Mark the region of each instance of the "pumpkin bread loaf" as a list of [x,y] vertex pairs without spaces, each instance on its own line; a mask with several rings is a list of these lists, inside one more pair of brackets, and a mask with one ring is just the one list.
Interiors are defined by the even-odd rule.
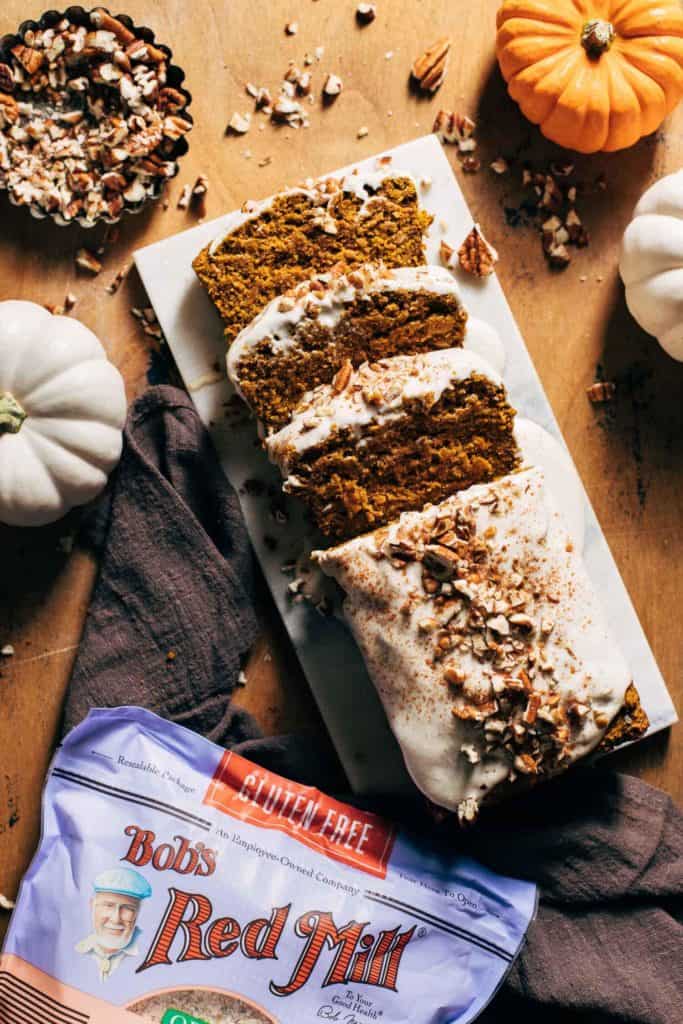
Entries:
[[331,380],[347,359],[354,368],[386,357],[459,347],[479,352],[501,372],[504,358],[502,343],[492,327],[477,320],[468,320],[453,275],[444,268],[433,266],[392,269],[369,265],[345,274],[339,271],[310,279],[273,301],[237,338],[228,353],[228,376],[268,432],[282,428],[289,420],[292,412],[306,392]]
[[301,402],[288,425],[265,440],[268,453],[285,478],[285,488],[308,504],[315,523],[325,536],[338,539],[351,537],[389,522],[405,510],[422,508],[427,502],[437,502],[456,491],[510,473],[520,465],[521,457],[513,432],[515,412],[510,406],[500,377],[481,356],[457,348],[413,356],[398,356],[354,369],[347,361],[330,385],[320,385]]
[[199,253],[192,266],[223,319],[228,346],[271,300],[317,273],[327,272],[338,264],[350,269],[369,262],[382,262],[388,266],[417,266],[425,263],[424,235],[432,219],[421,209],[415,180],[408,174],[387,169],[369,173],[352,173],[341,179],[331,178],[286,190],[261,203],[250,203],[230,220],[221,235]]
[[456,812],[462,820],[473,821],[482,802],[559,772],[591,752],[643,734],[649,725],[626,663],[608,627],[594,589],[538,468],[529,468],[451,496],[438,505],[405,514],[385,528],[313,555],[325,573],[337,580],[345,594],[344,615],[356,639],[415,783],[434,804]]

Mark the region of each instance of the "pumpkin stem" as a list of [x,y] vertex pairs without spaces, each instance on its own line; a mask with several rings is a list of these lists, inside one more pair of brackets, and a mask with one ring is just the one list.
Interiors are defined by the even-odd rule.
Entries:
[[0,436],[4,433],[9,433],[14,434],[18,433],[27,415],[23,408],[9,392],[4,392],[0,394]]
[[581,42],[589,57],[597,59],[610,48],[616,35],[614,27],[610,22],[602,19],[592,19],[584,24],[581,35]]

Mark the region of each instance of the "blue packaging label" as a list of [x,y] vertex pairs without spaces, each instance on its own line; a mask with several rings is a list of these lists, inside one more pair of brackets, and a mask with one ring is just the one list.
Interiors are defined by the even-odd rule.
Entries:
[[95,711],[68,736],[53,761],[45,789],[41,845],[22,885],[0,964],[8,983],[0,987],[0,1002],[17,1018],[29,1008],[59,1007],[76,1024],[92,1020],[102,1024],[262,1024],[268,1022],[363,1024],[463,1024],[476,1018],[500,984],[519,951],[536,906],[535,886],[491,873],[473,861],[399,831],[390,822],[282,778],[148,712],[134,708]]

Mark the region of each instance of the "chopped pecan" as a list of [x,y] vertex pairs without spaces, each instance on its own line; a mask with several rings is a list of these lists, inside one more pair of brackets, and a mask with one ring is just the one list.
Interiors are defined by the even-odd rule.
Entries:
[[241,135],[246,134],[249,130],[251,126],[251,115],[248,113],[242,115],[237,112],[234,112],[228,124],[227,129],[228,132]]
[[91,22],[96,29],[100,29],[112,33],[121,45],[126,47],[135,41],[135,35],[120,21],[103,8],[99,8],[91,12],[90,18]]
[[144,201],[148,195],[145,187],[139,179],[134,179],[127,187],[122,194],[126,201],[134,205]]
[[535,724],[539,710],[542,704],[541,695],[533,691],[529,696],[526,708],[522,716],[523,722],[527,725],[531,725]]
[[128,272],[129,267],[124,267],[119,270],[114,278],[106,288],[107,292],[112,295],[118,291]]
[[88,59],[94,59],[98,57],[103,53],[112,54],[117,47],[117,41],[114,33],[104,30],[98,29],[87,33],[84,42],[84,47],[81,56]]
[[461,825],[468,825],[473,823],[477,819],[479,812],[479,806],[477,800],[473,797],[468,797],[460,802],[457,808],[457,812],[458,820]]
[[598,381],[587,387],[587,394],[590,402],[594,404],[602,404],[613,400],[616,394],[616,383],[609,381]]
[[196,199],[202,198],[207,194],[209,187],[209,178],[204,174],[199,174],[192,189],[192,196]]
[[172,114],[177,113],[184,109],[187,104],[187,99],[185,95],[176,89],[167,86],[160,90],[158,100],[160,109],[168,112]]
[[347,387],[351,379],[353,368],[351,362],[347,359],[338,371],[333,379],[332,386],[333,393],[336,395],[341,394]]
[[445,669],[444,676],[445,681],[452,687],[459,688],[463,685],[466,680],[466,676],[464,671],[451,667]]
[[359,3],[356,10],[356,17],[360,24],[366,25],[372,22],[376,16],[376,5],[372,3]]
[[328,74],[323,87],[323,93],[326,98],[333,99],[341,93],[343,86],[341,78],[334,74]]
[[452,580],[457,573],[458,565],[458,558],[452,550],[440,544],[429,544],[425,549],[423,560],[425,566],[435,579],[443,582]]
[[29,76],[33,76],[42,66],[45,60],[45,55],[38,50],[23,44],[18,44],[10,50],[17,61]]
[[568,235],[569,240],[578,247],[586,247],[589,243],[589,236],[581,221],[576,210],[572,207],[567,214],[565,221],[565,225]]
[[78,268],[94,275],[100,274],[102,268],[102,264],[92,252],[85,248],[80,248],[77,252],[75,258],[75,262]]
[[559,242],[555,242],[550,245],[547,251],[548,260],[552,266],[558,269],[564,269],[571,263],[571,256],[567,248],[566,244]]
[[454,706],[452,709],[453,716],[465,721],[483,721],[495,714],[498,710],[498,705],[496,701],[489,700],[484,703],[476,705],[467,704],[460,706]]
[[440,259],[444,266],[452,268],[456,265],[456,252],[453,246],[444,239],[440,240],[439,253]]
[[537,763],[531,755],[526,753],[523,753],[516,756],[514,760],[514,768],[523,774],[530,775],[538,773],[538,767]]
[[464,156],[462,163],[462,168],[467,173],[477,173],[481,166],[481,162],[478,157],[471,155]]
[[186,184],[183,188],[177,202],[177,208],[183,210],[187,210],[190,204],[192,195],[192,185]]
[[5,93],[9,93],[13,92],[15,84],[12,70],[10,66],[4,63],[0,63],[0,92]]
[[18,121],[19,115],[19,107],[14,97],[0,92],[0,126],[2,126],[3,119],[8,124],[12,125]]
[[127,56],[134,62],[160,64],[166,61],[166,54],[162,51],[143,39],[135,39],[126,49]]

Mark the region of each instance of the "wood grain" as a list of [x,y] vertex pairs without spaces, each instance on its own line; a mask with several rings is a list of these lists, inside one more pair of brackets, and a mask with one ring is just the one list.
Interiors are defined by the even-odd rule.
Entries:
[[[478,121],[482,169],[478,174],[464,175],[453,152],[449,151],[472,211],[501,253],[499,275],[662,670],[677,701],[683,690],[683,655],[679,627],[683,576],[683,401],[683,367],[667,358],[627,315],[617,271],[618,244],[637,197],[652,180],[683,165],[683,107],[658,134],[625,153],[577,160],[580,178],[591,182],[604,173],[608,189],[588,197],[580,207],[593,241],[561,275],[547,270],[534,229],[507,226],[504,208],[517,202],[512,176],[496,177],[487,166],[494,157],[521,155],[542,165],[565,156],[528,125],[507,97],[492,54],[497,1],[379,0],[377,21],[362,29],[355,24],[355,0],[234,0],[230,2],[129,0],[125,10],[139,23],[151,25],[186,70],[196,125],[180,176],[170,187],[170,209],[159,206],[122,223],[118,239],[107,244],[104,273],[92,280],[76,274],[72,257],[80,244],[95,246],[104,234],[38,223],[0,197],[0,297],[59,303],[70,290],[79,298],[75,313],[104,340],[111,358],[123,371],[131,399],[157,374],[161,360],[130,315],[130,306],[145,303],[139,279],[132,273],[115,297],[103,290],[136,248],[191,225],[198,214],[174,208],[182,185],[204,172],[212,181],[205,212],[211,217],[308,175],[316,175],[429,131],[439,106],[467,112]],[[13,896],[38,837],[40,788],[58,729],[61,701],[78,644],[95,568],[86,556],[66,550],[77,516],[41,532],[0,529],[0,645],[12,642],[17,653],[0,664],[0,891]],[[260,602],[264,633],[254,652],[240,698],[268,732],[323,729],[289,644],[262,588]],[[289,63],[321,45],[325,54],[313,67],[316,98],[309,130],[277,129],[257,118],[247,137],[227,137],[224,130],[232,112],[252,109],[243,87],[248,80],[276,91]],[[683,746],[678,729],[614,756],[610,763],[662,787],[679,800],[683,794]],[[441,34],[453,37],[453,55],[447,81],[434,99],[420,99],[408,87],[408,68],[416,55]],[[619,398],[607,412],[591,407],[584,394],[599,364],[619,385]],[[35,2],[5,0],[0,15],[0,35],[43,10]],[[326,72],[339,73],[345,85],[340,98],[323,110],[318,99]],[[299,33],[287,37],[284,25],[297,19]]]

